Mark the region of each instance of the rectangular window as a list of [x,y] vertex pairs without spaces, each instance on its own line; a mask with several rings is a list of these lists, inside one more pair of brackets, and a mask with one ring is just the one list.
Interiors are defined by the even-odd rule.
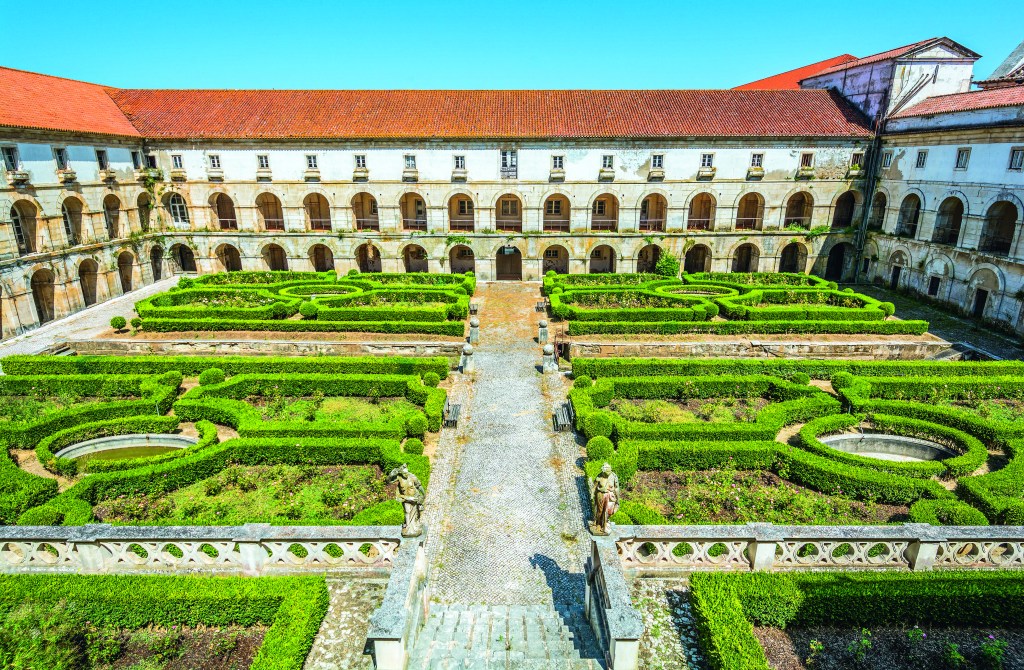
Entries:
[[221,163],[219,155],[209,155],[209,164],[211,169],[221,169]]
[[887,168],[891,167],[893,159],[893,151],[889,150],[884,152],[882,156],[882,168]]
[[800,163],[800,168],[809,168],[813,167],[814,161],[814,153],[807,152],[801,154]]
[[358,169],[366,169],[366,155],[354,155],[355,163],[355,167]]
[[145,157],[147,167],[153,169],[157,169],[157,159],[155,155],[150,154]]
[[269,155],[257,155],[258,165],[258,169],[269,169]]
[[95,152],[97,163],[100,170],[105,170],[109,168],[109,164],[106,150],[97,149]]
[[544,255],[545,258],[550,258],[557,259],[559,256],[559,250],[556,248],[549,248],[545,250]]
[[853,152],[851,159],[851,167],[862,168],[864,167],[864,158],[865,154],[862,152]]
[[502,169],[513,169],[517,167],[517,152],[514,150],[504,150],[500,151],[501,165]]
[[67,152],[65,148],[54,148],[53,151],[56,164],[58,169],[62,170],[67,169],[69,164]]
[[757,168],[763,168],[764,153],[753,153],[751,156],[750,167]]
[[410,170],[416,169],[416,156],[411,154],[406,154],[404,157],[404,163],[405,169]]
[[137,151],[131,151],[131,157],[134,169],[137,170],[141,169],[143,166],[143,161],[141,152]]
[[934,276],[929,278],[929,282],[927,292],[928,296],[933,297],[937,297],[941,281],[939,277]]
[[702,168],[709,168],[713,167],[714,163],[714,154],[710,153],[701,153],[700,166]]
[[955,170],[966,170],[968,166],[970,157],[971,149],[969,148],[959,148],[956,153]]
[[606,200],[596,200],[593,205],[593,214],[599,216],[605,215],[606,211]]
[[317,155],[306,155],[306,163],[307,169],[312,170],[318,169],[317,159]]
[[1020,171],[1024,170],[1024,148],[1016,147],[1011,149],[1008,169],[1014,171]]
[[613,169],[614,164],[613,159],[614,159],[613,155],[604,155],[602,158],[602,169]]
[[182,156],[180,155],[172,155],[172,169],[182,169],[183,165]]
[[506,199],[501,201],[500,205],[501,215],[506,216],[514,216],[518,215],[518,200]]
[[472,215],[474,210],[472,200],[466,199],[458,199],[458,211],[459,215]]
[[19,159],[17,149],[12,146],[2,147],[3,158],[5,169],[9,171],[14,171],[19,169]]
[[466,170],[465,155],[454,155],[454,169],[459,170]]
[[564,156],[558,155],[552,157],[552,169],[559,170],[564,169]]
[[917,169],[921,169],[925,167],[927,159],[927,150],[920,150],[917,154],[915,166]]
[[545,205],[545,213],[549,215],[561,215],[561,200],[555,199],[549,199]]
[[370,216],[378,216],[378,205],[376,199],[371,199],[370,206]]
[[664,154],[653,154],[651,163],[653,169],[663,169],[664,161]]

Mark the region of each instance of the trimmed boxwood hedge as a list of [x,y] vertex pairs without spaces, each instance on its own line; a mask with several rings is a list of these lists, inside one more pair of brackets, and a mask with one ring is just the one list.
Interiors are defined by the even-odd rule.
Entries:
[[770,670],[764,651],[753,631],[754,625],[784,628],[791,625],[804,626],[874,627],[889,625],[956,626],[1014,628],[1024,624],[1024,581],[1013,571],[912,573],[892,572],[844,572],[723,574],[709,572],[692,574],[690,583],[691,597],[701,650],[712,670]]
[[335,356],[199,356],[177,355],[123,356],[82,355],[72,356],[15,355],[0,359],[0,363],[6,375],[85,374],[157,374],[179,370],[184,376],[195,377],[213,366],[222,369],[227,375],[289,373],[350,374],[416,374],[422,376],[431,371],[443,379],[448,376],[450,365],[446,357]]
[[30,602],[54,604],[64,602],[93,624],[133,630],[154,626],[269,626],[250,670],[301,670],[328,608],[329,594],[324,576],[245,578],[241,577],[93,575],[0,575],[0,616],[5,616],[21,604]]
[[186,448],[149,457],[112,460],[94,460],[88,462],[85,470],[90,473],[117,471],[151,466],[155,465],[193,454],[207,447],[217,444],[219,440],[217,426],[208,421],[198,421],[195,426],[199,434],[197,442],[193,445]]
[[61,475],[72,476],[79,471],[77,460],[54,456],[58,451],[73,444],[101,437],[145,433],[168,433],[176,429],[180,421],[179,417],[159,416],[141,416],[86,423],[58,431],[40,441],[36,447],[36,454],[39,461],[46,469]]
[[928,322],[912,320],[874,321],[832,321],[735,321],[689,322],[672,321],[643,323],[616,321],[592,322],[570,321],[567,332],[571,335],[606,334],[661,334],[666,335],[691,333],[702,334],[840,334],[922,335],[928,331]]
[[458,337],[464,336],[465,326],[463,321],[435,322],[388,321],[344,321],[294,320],[276,321],[206,319],[176,319],[144,319],[144,329],[151,332],[220,331],[300,332],[364,332],[406,334],[431,334]]

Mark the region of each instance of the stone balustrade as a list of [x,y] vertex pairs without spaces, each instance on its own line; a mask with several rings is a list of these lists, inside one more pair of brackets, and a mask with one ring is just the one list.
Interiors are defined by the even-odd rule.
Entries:
[[77,527],[14,526],[0,527],[0,573],[104,573],[124,574],[205,572],[227,574],[263,575],[352,570],[390,572],[395,563],[399,547],[405,542],[398,527],[325,526],[272,526],[261,524],[216,527],[182,526],[116,526],[96,524]]
[[951,568],[1024,568],[1024,527],[989,526],[975,527],[933,526],[925,524],[907,524],[895,526],[779,526],[763,522],[743,525],[709,526],[616,526],[614,536],[621,567],[629,574],[647,576],[709,570],[753,570],[906,568],[912,570]]

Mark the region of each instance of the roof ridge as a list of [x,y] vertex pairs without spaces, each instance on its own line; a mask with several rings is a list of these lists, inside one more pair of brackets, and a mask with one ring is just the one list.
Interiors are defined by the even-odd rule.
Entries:
[[0,70],[5,70],[55,79],[102,88],[112,88],[107,85],[99,83],[44,73],[2,65],[0,65]]

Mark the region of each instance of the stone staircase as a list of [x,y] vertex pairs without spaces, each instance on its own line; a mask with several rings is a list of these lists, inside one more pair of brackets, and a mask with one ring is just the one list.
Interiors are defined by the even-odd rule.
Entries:
[[408,670],[448,670],[456,668],[470,670],[597,670],[605,667],[602,654],[585,619],[581,605],[562,605],[556,606],[440,605],[434,604],[409,655]]

